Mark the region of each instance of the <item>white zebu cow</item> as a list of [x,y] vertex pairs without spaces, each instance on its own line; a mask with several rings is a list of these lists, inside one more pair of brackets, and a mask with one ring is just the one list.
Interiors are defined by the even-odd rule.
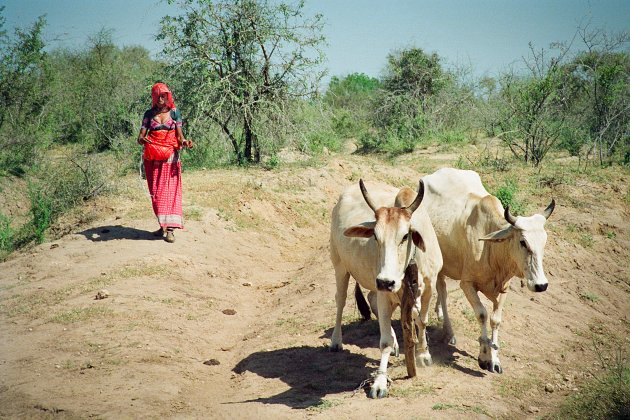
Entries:
[[381,361],[369,394],[373,398],[386,397],[388,384],[387,369],[389,357],[392,352],[398,355],[398,344],[391,323],[392,312],[400,302],[401,286],[405,271],[411,261],[415,261],[418,268],[418,278],[422,280],[424,286],[421,298],[420,314],[414,313],[414,320],[419,330],[420,345],[416,348],[416,362],[423,366],[432,363],[425,336],[430,300],[437,276],[442,266],[442,259],[435,234],[425,210],[419,207],[423,196],[423,185],[421,180],[416,198],[407,208],[392,207],[398,190],[390,186],[371,184],[369,195],[361,179],[359,186],[351,186],[342,193],[332,213],[330,245],[331,259],[335,270],[337,289],[335,298],[337,307],[336,322],[332,336],[331,351],[342,349],[341,319],[346,300],[350,275],[365,288],[376,293],[380,334]]
[[[546,221],[553,211],[555,204],[554,199],[543,213],[527,217],[514,217],[509,212],[509,207],[504,210],[499,200],[485,190],[478,174],[472,171],[445,168],[423,178],[426,190],[423,202],[437,235],[444,262],[437,281],[438,299],[436,310],[440,319],[443,313],[445,337],[454,345],[455,340],[446,305],[447,292],[444,276],[460,281],[460,286],[474,310],[481,327],[479,366],[491,372],[502,373],[498,353],[499,345],[498,332],[510,279],[514,276],[524,278],[530,291],[541,292],[547,290],[548,282],[543,269],[543,257],[547,236],[544,227]],[[478,291],[482,293],[493,303],[493,311],[490,319],[491,339],[488,338],[486,323],[487,313],[478,295]]]

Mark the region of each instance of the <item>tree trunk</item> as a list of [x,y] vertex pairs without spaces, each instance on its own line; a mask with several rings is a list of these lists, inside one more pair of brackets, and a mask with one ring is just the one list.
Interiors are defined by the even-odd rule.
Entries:
[[253,133],[251,127],[251,121],[249,117],[245,115],[244,120],[244,126],[243,131],[244,129],[245,143],[244,154],[246,162],[252,162],[252,155]]

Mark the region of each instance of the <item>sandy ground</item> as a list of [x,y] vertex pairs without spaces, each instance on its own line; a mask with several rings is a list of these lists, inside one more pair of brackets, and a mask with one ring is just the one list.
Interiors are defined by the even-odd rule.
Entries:
[[[457,154],[428,157],[424,150],[391,164],[356,155],[332,156],[313,166],[295,164],[272,172],[258,169],[185,172],[184,178],[186,230],[176,233],[177,243],[169,244],[150,235],[156,227],[147,197],[135,176],[122,179],[114,198],[101,200],[82,210],[82,216],[65,220],[65,236],[14,255],[0,266],[0,417],[51,418],[331,418],[531,418],[547,415],[613,357],[615,349],[628,349],[630,310],[630,247],[627,173],[601,185],[584,179],[547,187],[527,199],[534,209],[542,210],[553,194],[559,204],[548,224],[549,239],[544,260],[550,286],[546,293],[532,294],[514,278],[503,317],[500,353],[504,374],[490,374],[477,366],[479,330],[471,309],[455,282],[450,282],[449,306],[458,340],[456,347],[441,343],[441,330],[433,314],[428,335],[435,365],[420,370],[416,378],[407,378],[403,356],[391,359],[390,371],[393,381],[389,398],[371,401],[358,386],[376,369],[379,357],[377,321],[360,322],[355,303],[349,298],[344,315],[344,351],[334,354],[327,350],[334,323],[334,274],[328,255],[329,215],[341,189],[361,178],[414,187],[420,176],[456,162]],[[496,181],[490,173],[481,176],[490,186]],[[109,297],[94,299],[105,288]],[[401,344],[400,325],[395,323]]]

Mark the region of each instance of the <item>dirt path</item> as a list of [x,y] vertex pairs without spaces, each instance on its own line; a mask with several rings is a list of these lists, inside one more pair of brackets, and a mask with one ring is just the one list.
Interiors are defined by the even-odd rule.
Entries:
[[[95,221],[69,230],[73,233],[16,255],[0,266],[0,416],[6,417],[209,418],[393,417],[446,418],[539,416],[549,412],[597,369],[595,344],[604,356],[619,346],[627,349],[630,311],[628,211],[623,192],[607,191],[607,201],[588,196],[589,185],[577,185],[554,191],[559,202],[577,194],[583,204],[580,208],[560,205],[554,213],[545,263],[551,285],[547,293],[533,295],[513,280],[501,332],[503,375],[488,374],[476,366],[478,329],[471,310],[454,282],[449,305],[458,339],[456,348],[441,344],[441,331],[433,319],[429,337],[435,364],[408,380],[403,358],[393,359],[391,396],[381,401],[369,400],[363,391],[354,392],[378,365],[378,322],[361,322],[354,304],[349,298],[344,317],[344,352],[331,353],[326,350],[334,322],[334,276],[328,256],[328,222],[330,210],[343,187],[363,177],[401,185],[415,185],[419,176],[452,162],[452,155],[425,160],[422,153],[395,166],[357,156],[333,157],[318,166],[293,166],[278,171],[238,170],[184,173],[186,230],[178,233],[175,245],[150,236],[155,227],[148,202],[134,177],[123,180],[115,201],[98,203]],[[573,227],[590,232],[592,243],[586,245],[571,236]],[[542,209],[549,196],[543,193],[530,200]],[[102,288],[109,292],[107,299],[93,299]],[[623,188],[628,188],[628,176],[622,175]]]

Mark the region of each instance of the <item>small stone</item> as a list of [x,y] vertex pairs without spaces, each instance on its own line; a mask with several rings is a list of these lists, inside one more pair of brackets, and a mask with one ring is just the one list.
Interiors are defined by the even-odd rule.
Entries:
[[109,297],[109,292],[105,289],[103,289],[96,293],[95,300],[101,300],[106,298]]
[[242,285],[246,287],[251,287],[252,285],[252,283],[250,282],[244,282]]
[[50,247],[50,249],[54,249],[59,247],[59,244],[52,244]]
[[536,413],[540,411],[541,410],[537,407],[535,406],[530,406],[527,411],[530,413]]
[[214,359],[209,359],[203,362],[204,365],[213,366],[220,365],[220,362],[218,360]]
[[235,315],[236,313],[237,312],[233,309],[225,309],[221,312],[224,314],[229,315]]
[[564,381],[569,382],[571,381],[571,377],[568,375],[564,375],[564,378],[563,376]]
[[545,391],[549,393],[553,393],[555,389],[554,388],[552,384],[548,383],[545,386]]

